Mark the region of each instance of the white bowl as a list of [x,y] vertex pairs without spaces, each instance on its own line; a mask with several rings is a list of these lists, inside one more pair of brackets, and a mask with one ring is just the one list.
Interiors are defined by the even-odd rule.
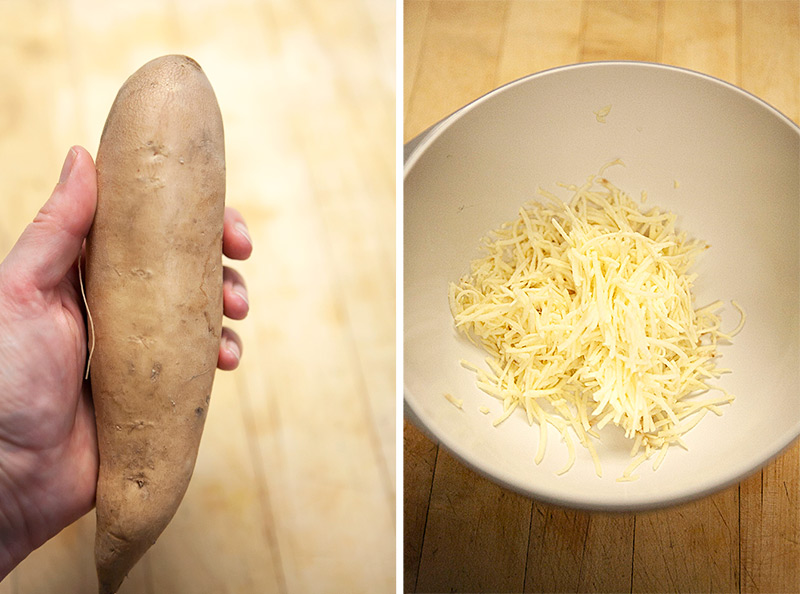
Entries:
[[[501,87],[456,112],[424,136],[407,157],[404,178],[404,385],[407,413],[463,462],[499,484],[535,498],[575,508],[631,510],[666,506],[704,495],[736,482],[768,462],[800,435],[800,128],[770,105],[734,86],[702,74],[668,66],[631,62],[603,62],[569,66],[538,73]],[[645,189],[648,205],[657,205],[676,213],[680,229],[711,244],[696,266],[695,303],[736,300],[747,313],[747,324],[731,345],[721,346],[721,367],[733,369],[719,383],[737,396],[720,417],[708,414],[685,438],[689,451],[672,447],[656,472],[648,462],[638,468],[636,482],[616,481],[630,461],[630,443],[607,427],[598,448],[604,476],[597,478],[589,453],[578,445],[575,466],[561,477],[555,474],[567,461],[567,446],[551,433],[543,462],[534,464],[539,426],[530,426],[520,412],[495,428],[491,422],[500,414],[501,404],[476,388],[473,374],[459,365],[461,358],[481,364],[485,355],[455,331],[448,305],[447,286],[468,272],[469,262],[479,255],[479,239],[503,222],[514,219],[520,205],[533,197],[538,186],[558,192],[557,182],[579,183],[617,157],[626,164],[606,171],[612,182],[635,198]],[[740,318],[733,307],[725,305],[722,328],[733,328]],[[443,396],[446,392],[464,401],[461,411]],[[594,114],[610,104],[611,110],[602,124]],[[492,409],[487,416],[478,411],[483,405]]]

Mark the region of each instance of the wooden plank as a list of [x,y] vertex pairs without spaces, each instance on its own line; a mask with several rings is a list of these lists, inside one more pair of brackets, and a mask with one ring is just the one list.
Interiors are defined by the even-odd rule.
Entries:
[[313,11],[308,7],[314,33],[324,47],[320,55],[333,77],[331,83],[336,91],[327,109],[317,109],[296,119],[295,126],[305,154],[320,214],[326,227],[326,237],[336,269],[344,322],[352,335],[351,348],[364,384],[363,399],[359,406],[372,430],[376,462],[381,468],[387,499],[393,509],[395,486],[395,319],[395,266],[394,145],[393,141],[395,108],[394,76],[390,81],[383,74],[383,65],[372,41],[394,36],[394,27],[377,30],[367,37],[356,35],[372,26],[364,0],[348,0],[339,6]]
[[75,117],[79,135],[71,141],[82,144],[95,154],[109,108],[126,77],[152,58],[179,50],[174,21],[166,4],[157,0],[146,0],[134,3],[101,4],[94,0],[71,0],[59,4],[61,17],[65,23],[69,68],[76,90]]
[[546,504],[534,502],[531,520],[525,583],[525,592],[578,591],[583,553],[589,522],[589,514]]
[[741,483],[740,516],[741,528],[741,592],[784,592],[795,591],[800,580],[800,542],[797,529],[800,525],[800,485],[798,481],[798,468],[800,464],[800,449],[796,444],[760,472]]
[[410,422],[405,421],[403,439],[403,462],[404,466],[403,491],[403,514],[404,518],[403,531],[403,592],[415,592],[423,540],[430,501],[431,490],[438,447]]
[[[275,277],[250,286],[255,295],[269,300],[271,311],[254,335],[247,334],[253,352],[264,353],[259,363],[264,369],[262,387],[255,385],[250,391],[250,409],[258,448],[275,512],[274,519],[289,591],[382,591],[394,584],[394,508],[388,503],[381,474],[375,461],[374,445],[359,410],[364,394],[351,350],[343,347],[347,330],[342,324],[331,271],[333,267],[325,246],[310,241],[291,262],[282,262],[279,253],[299,234],[312,237],[320,234],[319,222],[309,221],[310,206],[300,209],[295,206],[274,227],[267,222],[260,224],[271,229],[270,238],[263,238],[261,248],[266,257],[274,256],[270,264]],[[309,196],[296,195],[294,201],[309,202]],[[293,320],[290,328],[284,320]]]
[[439,448],[417,584],[417,592],[519,592],[524,586],[525,559],[531,518],[531,500],[506,490],[479,476],[454,459],[444,448]]
[[36,3],[20,2],[4,3],[0,23],[0,174],[7,199],[0,201],[0,253],[6,254],[24,228],[47,198],[58,176],[62,162],[73,140],[64,139],[75,134],[75,98],[66,51],[65,34],[57,2],[53,1]]
[[729,592],[738,590],[739,578],[739,531],[737,515],[738,505],[738,487],[733,487],[695,502],[664,510],[638,514],[636,518],[632,592],[674,591],[679,592]]
[[[367,42],[351,39],[362,30],[371,31],[358,2],[307,3],[271,2],[271,16],[277,27],[279,53],[268,70],[277,75],[263,78],[254,89],[249,68],[238,70],[234,95],[247,95],[248,108],[260,112],[265,124],[249,133],[241,129],[240,155],[252,176],[243,191],[260,192],[245,209],[253,219],[264,271],[249,284],[254,300],[270,304],[259,323],[246,334],[262,370],[258,376],[248,376],[247,394],[254,442],[269,498],[287,591],[383,591],[395,585],[394,496],[392,492],[393,454],[384,454],[380,428],[389,417],[369,408],[374,404],[394,413],[393,223],[394,210],[393,185],[361,174],[376,167],[393,171],[383,163],[392,152],[394,98],[373,68]],[[274,186],[265,187],[261,179],[274,180]],[[394,422],[387,438],[393,440]]]
[[796,0],[767,0],[757,1],[747,0],[742,3],[741,48],[742,60],[741,83],[742,87],[765,100],[796,122],[800,122],[800,3]]
[[660,12],[663,4],[649,0],[624,0],[615,2],[593,1],[584,2],[582,41],[580,61],[611,60],[634,60],[657,61],[658,47],[657,41],[660,31]]
[[576,62],[580,52],[580,32],[582,3],[578,0],[555,2],[548,0],[512,0],[509,5],[505,32],[495,82],[495,87],[542,70]]
[[498,61],[507,1],[479,0],[434,0],[430,2],[422,46],[427,58],[419,66],[414,87],[409,98],[404,137],[409,140],[430,126],[471,101],[491,90],[494,85],[494,73]]
[[632,580],[632,574],[634,543],[634,530],[635,520],[632,514],[614,514],[592,513],[589,518],[589,523],[577,592],[616,592],[629,591]]
[[[419,66],[426,22],[430,3],[429,0],[404,0],[403,7],[403,85],[404,99],[403,107],[404,121],[407,117],[411,93],[414,88]],[[412,139],[407,137],[404,142]]]
[[692,69],[733,83],[737,83],[737,3],[733,0],[676,0],[664,3],[663,28],[661,59],[664,63]]
[[633,548],[634,520],[631,514],[615,514],[593,513],[534,502],[526,567],[525,592],[550,592],[563,591],[586,592],[621,592],[630,590]]

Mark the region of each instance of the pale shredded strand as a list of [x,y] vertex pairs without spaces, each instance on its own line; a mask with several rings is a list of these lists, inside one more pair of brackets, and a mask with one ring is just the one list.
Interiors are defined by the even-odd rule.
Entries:
[[[709,410],[720,415],[719,405],[731,403],[734,396],[707,382],[728,371],[716,367],[717,343],[727,342],[743,328],[746,313],[733,301],[742,319],[728,334],[720,331],[721,300],[696,309],[691,291],[696,275],[689,271],[697,256],[709,247],[675,228],[675,215],[652,207],[646,210],[601,175],[615,160],[581,186],[562,185],[574,193],[568,203],[541,189],[541,199],[523,205],[516,220],[504,224],[483,239],[484,256],[472,262],[470,274],[449,286],[448,296],[456,328],[488,352],[487,371],[462,360],[461,365],[475,372],[481,390],[503,401],[503,413],[493,423],[500,424],[519,408],[541,428],[535,463],[544,459],[548,423],[557,429],[566,443],[569,457],[560,474],[570,469],[576,458],[569,428],[591,455],[599,477],[600,463],[591,439],[597,439],[596,430],[609,423],[621,428],[633,444],[631,455],[636,458],[620,478],[633,481],[632,470],[657,451],[655,469],[662,464],[668,446],[686,446],[682,438]],[[698,397],[712,390],[722,393],[718,396]]]

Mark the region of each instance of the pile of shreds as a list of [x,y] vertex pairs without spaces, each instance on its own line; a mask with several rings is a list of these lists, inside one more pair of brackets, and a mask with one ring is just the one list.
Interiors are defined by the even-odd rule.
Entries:
[[[471,263],[471,273],[449,289],[450,305],[457,328],[488,351],[488,372],[462,360],[462,364],[476,373],[479,388],[503,402],[504,411],[496,426],[520,407],[541,428],[536,463],[544,457],[548,424],[556,429],[568,445],[569,460],[561,472],[566,472],[575,461],[575,449],[568,428],[591,453],[598,476],[601,472],[598,457],[590,437],[598,437],[597,430],[610,423],[621,427],[632,442],[632,462],[619,480],[631,480],[633,469],[658,451],[654,469],[659,466],[669,446],[684,445],[681,437],[709,411],[720,414],[718,406],[733,401],[732,395],[707,383],[728,370],[717,369],[715,359],[718,340],[729,340],[741,327],[728,334],[720,332],[719,301],[695,310],[691,290],[696,275],[687,272],[698,254],[708,246],[675,230],[675,215],[652,208],[646,212],[601,175],[580,187],[564,186],[575,194],[568,204],[541,189],[542,200],[523,205],[516,220],[503,225],[484,239],[487,255]],[[710,388],[719,391],[719,396],[708,395]]]

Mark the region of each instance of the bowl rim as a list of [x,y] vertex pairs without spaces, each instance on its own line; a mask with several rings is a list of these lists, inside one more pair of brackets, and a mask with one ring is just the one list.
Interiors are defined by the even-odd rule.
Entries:
[[531,80],[569,70],[591,69],[624,66],[636,68],[671,71],[699,78],[722,86],[760,104],[793,128],[800,136],[800,125],[765,100],[733,83],[724,80],[718,77],[684,67],[647,61],[625,60],[602,60],[576,63],[557,66],[526,75],[503,84],[474,99],[443,118],[426,129],[404,144],[406,151],[403,161],[403,176],[404,180],[425,149],[457,119],[497,94],[507,91],[511,87],[526,83]]
[[[669,508],[719,492],[736,484],[763,468],[791,446],[800,436],[800,418],[775,444],[761,462],[754,464],[720,481],[708,483],[701,488],[663,497],[651,497],[637,501],[621,500],[617,502],[593,501],[589,498],[576,496],[553,495],[541,490],[517,484],[484,468],[468,458],[448,436],[437,435],[431,422],[426,422],[417,407],[405,380],[405,369],[403,365],[403,412],[405,417],[437,444],[443,445],[449,453],[471,470],[506,489],[536,500],[564,507],[589,511],[614,512],[621,513]],[[403,176],[404,185],[407,177],[425,150],[458,119],[484,102],[512,87],[552,74],[570,70],[625,67],[670,71],[697,78],[724,87],[757,104],[786,124],[800,137],[800,125],[760,97],[734,84],[708,74],[682,67],[652,62],[627,60],[607,60],[576,63],[554,67],[523,76],[500,86],[471,101],[417,135],[404,145]],[[403,306],[398,309],[400,319],[398,323],[402,326],[405,297],[403,293]],[[403,275],[403,267],[399,266],[399,273]],[[400,286],[404,286],[402,275]]]

